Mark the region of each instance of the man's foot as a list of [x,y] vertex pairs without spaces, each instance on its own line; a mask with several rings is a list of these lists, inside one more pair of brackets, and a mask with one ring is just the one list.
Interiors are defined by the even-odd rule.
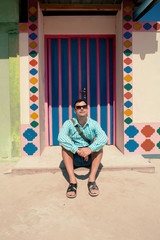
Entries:
[[98,186],[97,186],[95,181],[93,182],[88,182],[88,187],[89,195],[93,197],[100,195],[99,194],[99,190]]
[[69,198],[75,198],[76,196],[77,186],[77,182],[76,184],[70,183],[66,193],[66,196]]

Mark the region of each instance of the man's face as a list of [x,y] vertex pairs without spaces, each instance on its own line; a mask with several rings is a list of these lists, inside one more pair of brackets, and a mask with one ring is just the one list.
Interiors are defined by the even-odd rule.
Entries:
[[75,115],[76,113],[78,117],[86,117],[88,114],[88,108],[85,102],[83,101],[76,103],[75,110],[74,109]]

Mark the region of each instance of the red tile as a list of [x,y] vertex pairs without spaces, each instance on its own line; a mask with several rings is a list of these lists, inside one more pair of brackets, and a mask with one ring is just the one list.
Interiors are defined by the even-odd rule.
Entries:
[[145,137],[149,137],[155,132],[155,128],[154,130],[150,125],[145,125],[146,126],[142,128],[144,129],[141,130],[141,132]]
[[153,149],[155,145],[150,139],[146,139],[141,145],[142,148],[146,151],[151,151]]

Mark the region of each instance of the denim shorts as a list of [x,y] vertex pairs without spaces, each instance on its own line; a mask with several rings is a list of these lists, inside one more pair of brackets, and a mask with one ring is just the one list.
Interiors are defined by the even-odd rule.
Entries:
[[75,168],[81,167],[85,167],[89,168],[90,167],[92,162],[91,157],[91,155],[88,156],[88,161],[85,161],[83,157],[79,156],[76,152],[74,155],[74,163],[73,161],[74,165]]

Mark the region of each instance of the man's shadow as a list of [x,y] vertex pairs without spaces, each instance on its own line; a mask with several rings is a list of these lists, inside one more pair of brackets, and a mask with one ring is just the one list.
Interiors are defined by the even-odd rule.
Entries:
[[[88,178],[90,174],[91,167],[74,167],[74,170],[76,170],[75,175],[76,178],[79,179],[84,180],[88,179]],[[70,183],[69,178],[69,176],[64,164],[63,160],[62,160],[59,166],[59,167],[61,170],[64,177],[68,183]],[[97,179],[103,167],[102,163],[100,163],[99,168],[96,175],[96,179]],[[82,169],[84,169],[88,170],[88,172],[84,174],[79,173],[78,175],[78,171]]]

